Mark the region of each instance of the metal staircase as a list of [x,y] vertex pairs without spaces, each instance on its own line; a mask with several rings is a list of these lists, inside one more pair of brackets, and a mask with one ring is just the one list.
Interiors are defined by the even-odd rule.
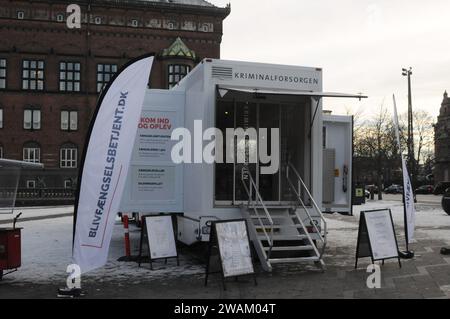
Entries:
[[[247,219],[251,239],[264,270],[271,271],[273,264],[282,263],[296,263],[313,262],[323,270],[325,266],[322,257],[327,243],[326,222],[321,211],[298,173],[292,165],[288,164],[286,168],[286,177],[296,201],[286,205],[267,205],[262,198],[255,182],[248,169],[244,167],[241,172],[241,180],[249,199],[247,204],[241,206],[242,215]],[[308,200],[305,205],[304,195],[308,195]],[[320,220],[323,227],[317,224],[316,220]],[[293,182],[294,177],[297,187]],[[310,210],[314,211],[313,215]]]

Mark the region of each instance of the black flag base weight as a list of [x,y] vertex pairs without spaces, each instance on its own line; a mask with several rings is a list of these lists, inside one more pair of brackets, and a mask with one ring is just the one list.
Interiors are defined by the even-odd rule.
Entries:
[[57,299],[58,298],[77,298],[84,297],[86,294],[86,292],[79,288],[60,288],[62,289],[58,289]]
[[412,251],[408,251],[408,250],[406,251],[399,251],[398,254],[399,252],[399,257],[402,259],[410,259],[414,258],[414,252]]
[[440,253],[443,255],[450,255],[450,248],[442,247]]

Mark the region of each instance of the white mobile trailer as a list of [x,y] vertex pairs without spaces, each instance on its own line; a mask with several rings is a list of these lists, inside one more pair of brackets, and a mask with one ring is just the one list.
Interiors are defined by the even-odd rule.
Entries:
[[[178,219],[178,239],[186,244],[209,240],[209,221],[242,218],[248,219],[252,240],[259,245],[258,257],[268,260],[276,240],[277,235],[282,242],[297,238],[309,241],[317,256],[323,254],[313,247],[312,241],[322,241],[325,248],[326,232],[322,210],[323,130],[322,97],[341,97],[360,98],[364,96],[322,92],[322,69],[316,68],[205,59],[171,90],[148,90],[145,100],[126,189],[122,199],[122,212],[158,213],[165,212],[182,214]],[[274,174],[262,174],[260,169],[268,165],[261,162],[245,164],[229,163],[193,163],[175,164],[171,157],[171,150],[176,142],[169,139],[171,134],[177,126],[187,128],[192,136],[192,159],[210,142],[201,140],[204,129],[215,127],[224,132],[228,128],[279,129],[279,170]],[[233,152],[257,152],[251,137],[243,144],[236,144]]]

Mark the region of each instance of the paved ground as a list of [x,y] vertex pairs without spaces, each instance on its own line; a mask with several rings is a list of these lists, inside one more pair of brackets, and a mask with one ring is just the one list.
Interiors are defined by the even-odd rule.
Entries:
[[[396,260],[388,261],[382,268],[382,278],[381,289],[370,289],[366,287],[368,259],[361,260],[359,268],[354,270],[354,257],[359,211],[381,207],[392,208],[401,249],[404,241],[401,232],[402,216],[400,203],[395,198],[381,202],[372,202],[355,208],[355,216],[327,215],[330,227],[329,248],[325,257],[327,269],[324,273],[311,266],[276,266],[271,274],[259,270],[257,275],[258,285],[255,286],[250,278],[243,278],[237,282],[231,281],[227,283],[227,292],[222,289],[219,276],[212,275],[210,283],[205,289],[204,284],[203,264],[199,260],[198,256],[194,256],[185,249],[182,251],[181,266],[177,267],[174,263],[156,265],[158,269],[152,272],[147,267],[137,268],[136,263],[118,263],[114,260],[122,254],[123,248],[121,239],[122,230],[118,224],[111,249],[111,260],[106,267],[83,278],[83,287],[88,293],[88,298],[181,298],[186,299],[233,298],[242,299],[265,298],[450,298],[450,256],[444,256],[439,253],[441,246],[450,246],[450,217],[444,213],[437,204],[421,203],[418,207],[418,220],[415,243],[411,245],[417,255],[411,260],[403,260],[401,269]],[[67,263],[60,255],[69,254],[71,221],[71,217],[62,217],[46,221],[47,229],[42,229],[42,220],[22,223],[29,234],[24,244],[27,255],[23,268],[0,283],[0,298],[55,298],[57,288],[65,286],[65,276],[63,268]],[[38,241],[45,237],[48,247],[41,247],[42,258],[31,253],[43,244]],[[133,230],[131,235],[135,240],[139,232]]]
[[[439,250],[443,243],[432,241],[421,241],[420,247],[416,246],[416,260],[403,261],[400,269],[395,261],[386,263],[382,270],[382,289],[367,289],[366,282],[368,274],[365,270],[367,263],[362,263],[358,270],[354,270],[351,265],[341,266],[333,265],[337,257],[347,260],[346,251],[333,251],[327,259],[328,269],[323,273],[313,269],[296,266],[275,268],[272,274],[260,272],[257,276],[258,285],[254,286],[252,280],[243,278],[238,282],[231,281],[227,283],[227,291],[222,290],[218,276],[212,276],[209,286],[205,288],[203,284],[204,280],[203,274],[185,275],[179,277],[158,279],[143,278],[137,282],[120,279],[106,282],[89,279],[82,283],[90,298],[181,298],[185,299],[234,298],[240,299],[267,298],[450,298],[450,258],[444,258],[439,254]],[[62,282],[51,284],[0,284],[0,297],[5,298],[54,298],[58,287],[62,287]]]

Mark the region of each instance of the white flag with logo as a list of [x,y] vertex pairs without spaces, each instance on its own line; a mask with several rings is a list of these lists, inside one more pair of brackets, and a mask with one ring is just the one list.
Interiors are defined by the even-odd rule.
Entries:
[[394,121],[396,137],[402,162],[403,181],[404,193],[405,217],[406,218],[407,236],[408,243],[411,243],[414,238],[415,224],[415,214],[414,197],[412,185],[410,180],[409,173],[407,168],[406,161],[403,156],[401,148],[399,133],[399,123],[397,110],[395,96],[393,96],[394,106]]
[[106,263],[115,219],[118,212],[132,154],[138,124],[154,57],[146,56],[131,62],[126,66],[122,70],[107,87],[100,98],[90,131],[83,166],[80,172],[81,179],[75,217],[76,219],[73,252],[74,262],[80,266],[82,273],[101,267]]

